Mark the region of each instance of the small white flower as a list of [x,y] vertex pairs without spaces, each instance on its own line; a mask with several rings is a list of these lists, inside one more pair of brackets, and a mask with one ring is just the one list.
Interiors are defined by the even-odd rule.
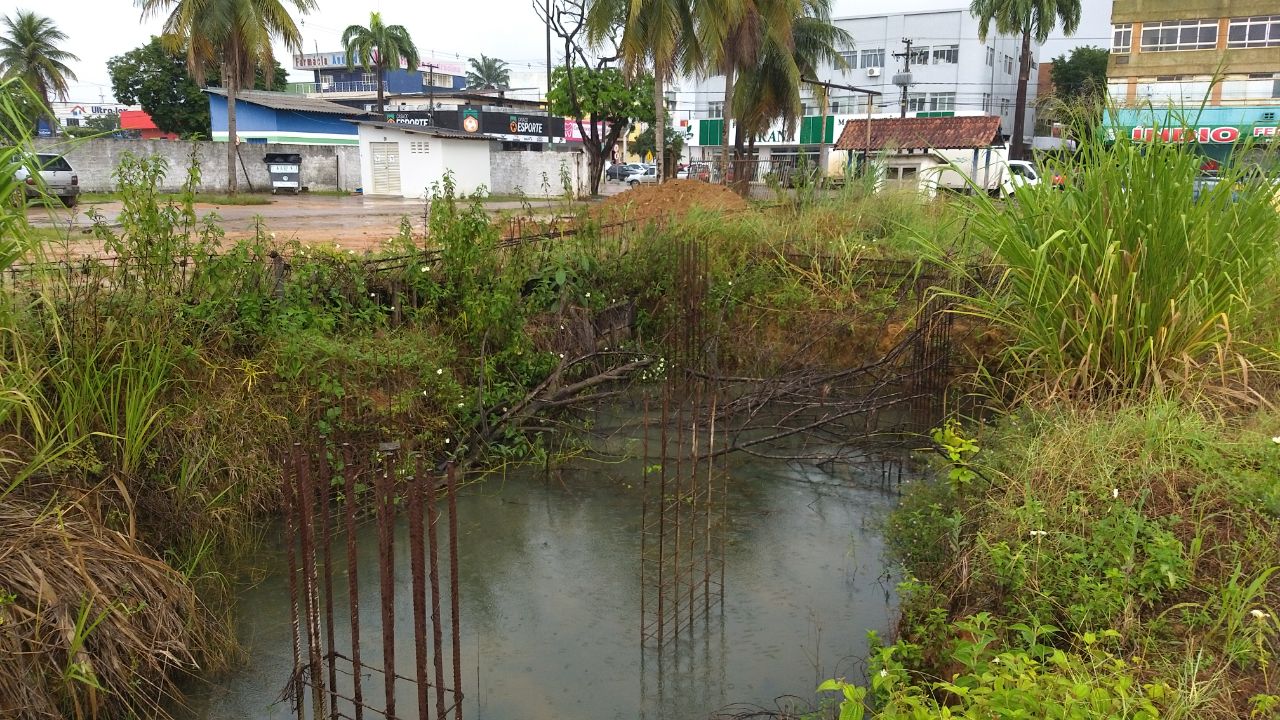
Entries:
[[446,438],[445,441],[446,444],[450,444],[452,439]]
[[1046,531],[1041,530],[1033,530],[1029,532],[1029,536],[1036,537],[1041,537],[1049,535]]
[[993,657],[995,658],[992,658],[992,663],[995,664],[999,664],[1001,658],[997,657]]
[[354,255],[356,251],[352,250],[348,250],[349,255]]
[[560,330],[565,330],[565,326],[563,325],[561,325],[560,328]]
[[563,353],[559,353],[559,357],[562,359],[565,358],[565,354]]
[[334,247],[336,248],[334,249],[339,249],[341,248],[340,244],[335,243]]
[[508,409],[507,407],[503,407],[502,410],[504,413],[508,411]]
[[1267,619],[1270,615],[1264,611],[1260,609],[1255,609],[1250,610],[1250,614],[1256,619],[1260,621]]
[[436,372],[438,376],[443,374],[443,370],[442,368],[438,368]]
[[884,678],[888,677],[888,673],[887,669],[882,669],[880,672],[880,677]]
[[428,269],[428,267],[426,266],[422,266],[420,269],[420,273],[426,273]]
[[277,238],[276,237],[276,233],[275,232],[271,232],[270,234],[270,238],[273,239]]
[[369,292],[369,297],[376,297],[376,294],[372,292],[370,294]]
[[462,402],[460,402],[456,405],[459,407],[464,407],[464,403]]
[[728,281],[728,285],[731,286],[733,285],[733,283],[732,281]]
[[389,309],[391,311],[395,311],[395,306],[390,306]]
[[422,394],[424,397],[428,395],[427,391],[423,389]]
[[1280,436],[1273,436],[1272,438],[1272,442],[1276,444],[1280,444]]
[[1114,488],[1112,490],[1112,497],[1114,498],[1118,498],[1119,494],[1119,493],[1118,489]]

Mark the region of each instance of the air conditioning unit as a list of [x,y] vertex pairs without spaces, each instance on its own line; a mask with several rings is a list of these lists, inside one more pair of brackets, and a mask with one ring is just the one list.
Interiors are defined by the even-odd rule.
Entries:
[[870,67],[866,69],[866,75],[869,77],[879,77],[882,73],[882,69],[878,67]]

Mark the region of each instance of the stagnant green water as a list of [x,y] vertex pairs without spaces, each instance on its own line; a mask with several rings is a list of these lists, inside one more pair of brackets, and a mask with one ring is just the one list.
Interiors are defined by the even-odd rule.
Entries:
[[[885,633],[894,612],[896,575],[884,563],[879,524],[896,502],[896,487],[882,484],[880,467],[833,473],[779,462],[740,459],[729,464],[727,559],[723,610],[691,639],[660,655],[641,649],[639,572],[640,462],[587,464],[550,480],[535,471],[491,479],[468,489],[459,501],[461,625],[465,717],[504,720],[702,719],[733,703],[773,706],[780,695],[800,695],[809,701],[822,678],[861,675],[868,629]],[[277,544],[257,559],[266,579],[241,594],[239,633],[248,657],[233,673],[198,684],[189,698],[193,718],[294,718],[290,704],[276,702],[292,668],[289,598],[283,555]],[[363,587],[362,624],[370,640],[365,659],[381,656],[377,640],[377,537],[370,525],[359,532]],[[413,666],[410,583],[406,573],[397,579],[397,665],[402,673]],[[411,686],[401,689],[401,711],[415,707]],[[402,523],[396,549],[408,561]],[[339,636],[348,630],[339,616]]]

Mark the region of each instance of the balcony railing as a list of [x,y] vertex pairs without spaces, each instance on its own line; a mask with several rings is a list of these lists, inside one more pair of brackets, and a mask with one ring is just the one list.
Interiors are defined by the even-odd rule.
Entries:
[[[378,82],[354,81],[337,81],[333,82],[296,82],[288,84],[286,91],[290,93],[304,95],[347,94],[352,93],[375,93],[378,88]],[[382,83],[384,92],[388,91],[386,82]]]

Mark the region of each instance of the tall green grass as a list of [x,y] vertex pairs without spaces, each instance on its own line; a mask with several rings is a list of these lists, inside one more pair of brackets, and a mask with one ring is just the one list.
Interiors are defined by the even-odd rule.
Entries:
[[[958,294],[959,311],[996,325],[1007,338],[1004,375],[1021,390],[1035,388],[1089,395],[1153,391],[1189,387],[1247,392],[1275,356],[1250,343],[1254,320],[1274,326],[1280,227],[1273,187],[1249,176],[1253,169],[1234,165],[1221,169],[1221,182],[1194,198],[1203,159],[1190,144],[1149,144],[1120,139],[1112,143],[1096,134],[1075,155],[1041,168],[1044,177],[1064,176],[1065,190],[1048,183],[1021,190],[1008,202],[979,196],[969,203],[969,238],[977,245],[983,270],[994,270],[984,283],[968,271],[974,291]],[[934,244],[932,254],[961,268]]]

